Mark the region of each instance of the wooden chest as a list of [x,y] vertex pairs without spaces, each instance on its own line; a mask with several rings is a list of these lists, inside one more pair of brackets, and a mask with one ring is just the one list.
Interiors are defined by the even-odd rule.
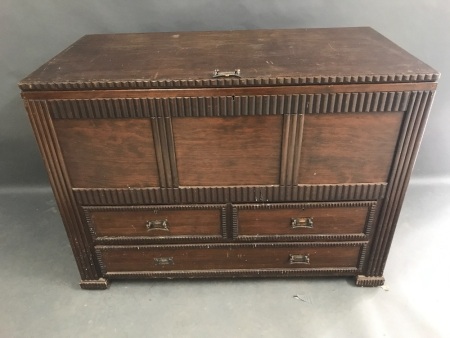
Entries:
[[106,288],[111,279],[129,278],[223,277],[355,276],[357,286],[375,286],[384,283],[383,271],[404,195],[425,125],[439,74],[370,28],[342,28],[338,29],[312,29],[93,35],[86,35],[19,83],[23,97],[48,173],[81,276],[81,288]]

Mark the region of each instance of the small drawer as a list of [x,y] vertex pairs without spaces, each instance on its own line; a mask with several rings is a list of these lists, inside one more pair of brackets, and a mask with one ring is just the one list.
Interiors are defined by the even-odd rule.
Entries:
[[133,273],[171,271],[182,271],[187,274],[191,271],[199,271],[212,270],[216,273],[225,270],[234,270],[237,277],[240,270],[254,270],[254,276],[258,275],[258,270],[271,269],[280,272],[284,270],[321,269],[349,269],[356,272],[361,251],[365,246],[365,242],[329,243],[309,243],[255,243],[228,244],[224,243],[208,244],[177,245],[109,246],[96,246],[97,256],[103,272],[105,276],[126,272],[132,275]]
[[191,240],[200,239],[208,240],[219,239],[226,235],[226,212],[225,205],[176,206],[161,206],[107,207],[83,207],[84,213],[91,232],[98,243],[122,240],[141,241],[162,241],[170,239],[175,240],[187,239]]
[[271,240],[284,239],[291,240],[318,238],[326,236],[336,239],[340,236],[344,239],[364,239],[370,229],[376,206],[376,201],[368,202],[346,202],[324,203],[297,203],[275,204],[256,204],[234,205],[234,237],[240,239],[252,239]]

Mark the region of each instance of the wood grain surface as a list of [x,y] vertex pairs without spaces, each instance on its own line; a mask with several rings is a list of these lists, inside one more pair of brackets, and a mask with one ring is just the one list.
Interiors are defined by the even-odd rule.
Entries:
[[403,116],[403,112],[384,112],[377,113],[309,114],[305,116],[302,149],[298,180],[298,184],[314,184],[371,183],[388,181],[392,162],[395,152]]
[[216,118],[173,118],[173,125],[175,146],[180,186],[219,186],[242,185],[274,185],[279,183],[279,171],[281,152],[282,116],[265,116],[261,117],[241,116],[242,117]]
[[55,129],[58,135],[58,139],[69,174],[72,187],[81,188],[93,187],[102,188],[109,188],[155,186],[159,186],[159,178],[151,125],[150,119],[118,120],[108,119],[94,120],[90,119],[74,120],[64,120],[54,120]]
[[[111,210],[93,210],[89,212],[90,219],[90,223],[95,232],[96,236],[117,236],[134,237],[138,236],[155,237],[167,237],[189,235],[193,236],[212,235],[222,236],[220,205],[216,209],[202,210],[193,209],[175,210],[169,208],[159,207],[149,208],[138,210],[123,209]],[[163,230],[157,229],[149,230],[146,225],[148,222],[165,220],[167,225],[167,230]]]
[[[268,245],[255,248],[250,245],[242,245],[238,247],[216,246],[212,245],[209,249],[194,246],[162,247],[143,246],[137,247],[121,247],[117,246],[111,247],[102,246],[96,248],[106,272],[130,271],[193,270],[234,269],[256,269],[271,268],[309,268],[356,267],[361,247],[357,246],[339,246],[333,247],[313,246],[309,247],[293,246]],[[309,264],[300,263],[292,265],[289,260],[291,254],[298,255],[308,255],[310,260]],[[172,260],[173,263],[165,264],[158,263],[155,259]]]
[[[438,76],[437,72],[369,27],[354,28],[258,30],[246,31],[145,33],[141,34],[101,34],[84,36],[22,81],[19,85],[23,90],[53,88],[70,89],[119,87],[180,87],[230,85],[268,85],[314,83],[384,82],[435,81]],[[225,71],[241,70],[242,79],[212,79],[214,69]]]
[[[312,206],[307,208],[297,207],[299,208],[268,209],[260,208],[252,210],[238,210],[238,234],[244,236],[275,235],[291,235],[314,234],[354,234],[363,233],[369,210],[368,206],[342,207],[334,207],[320,208]],[[294,228],[291,226],[292,218],[310,218],[313,223],[312,227],[302,227]]]

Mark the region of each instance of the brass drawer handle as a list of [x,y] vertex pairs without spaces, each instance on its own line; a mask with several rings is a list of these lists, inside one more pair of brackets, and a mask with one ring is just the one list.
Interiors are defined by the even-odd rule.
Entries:
[[291,228],[313,228],[313,218],[311,217],[303,217],[299,218],[291,218]]
[[290,254],[289,257],[289,263],[292,264],[310,264],[310,261],[309,254],[304,255],[300,254]]
[[154,261],[156,265],[173,265],[174,263],[173,257],[161,257],[159,258],[154,258]]
[[240,73],[240,69],[236,69],[233,71],[219,71],[219,69],[215,69],[213,73],[213,78],[224,77],[236,77],[240,78],[241,77]]
[[168,222],[167,218],[163,220],[157,220],[147,221],[146,223],[146,227],[148,231],[154,230],[158,230],[169,231]]

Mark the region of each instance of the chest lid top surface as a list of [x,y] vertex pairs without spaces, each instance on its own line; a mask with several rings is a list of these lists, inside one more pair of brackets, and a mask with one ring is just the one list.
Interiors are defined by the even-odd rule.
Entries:
[[[294,29],[231,31],[185,32],[122,34],[100,34],[84,36],[20,82],[19,86],[23,91],[40,90],[119,89],[136,88],[172,88],[323,84],[416,82],[437,81],[439,73],[369,27],[357,28]],[[216,68],[221,72],[233,72],[240,69],[240,77],[213,77]]]

